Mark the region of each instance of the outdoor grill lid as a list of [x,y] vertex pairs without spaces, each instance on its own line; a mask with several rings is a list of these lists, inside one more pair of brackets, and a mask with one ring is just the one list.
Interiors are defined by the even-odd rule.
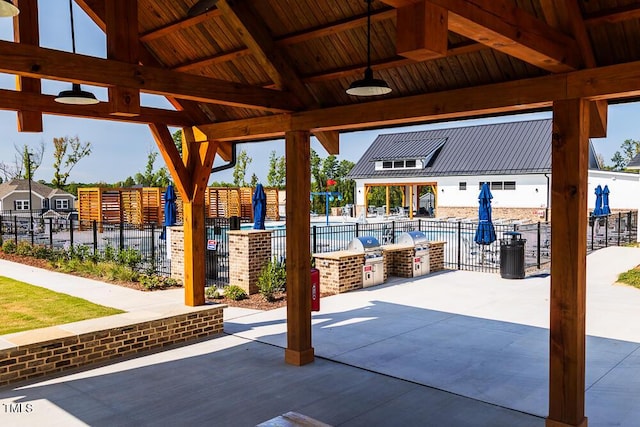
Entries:
[[351,251],[365,252],[368,250],[378,249],[380,246],[378,239],[372,236],[359,236],[361,237],[356,237],[350,241],[347,249]]
[[410,231],[401,234],[398,239],[398,244],[417,246],[418,245],[424,245],[428,244],[428,240],[426,236],[423,232],[419,231]]

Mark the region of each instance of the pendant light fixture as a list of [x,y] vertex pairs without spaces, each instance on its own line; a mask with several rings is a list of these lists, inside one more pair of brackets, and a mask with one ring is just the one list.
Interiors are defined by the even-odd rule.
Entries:
[[358,96],[374,96],[387,94],[391,92],[392,90],[384,80],[376,79],[373,76],[373,72],[371,68],[371,6],[372,0],[365,0],[368,5],[367,16],[367,68],[365,69],[364,78],[361,80],[354,81],[346,91],[346,94]]
[[[64,104],[79,105],[90,105],[99,103],[93,93],[82,90],[80,84],[76,83],[72,83],[72,89],[70,90],[61,91],[55,99],[56,102]],[[70,20],[71,27],[72,49],[73,53],[76,54],[75,43],[75,36],[72,0],[69,0]]]
[[9,0],[0,0],[0,17],[11,17],[15,16],[19,14],[19,10],[13,3],[13,1]]

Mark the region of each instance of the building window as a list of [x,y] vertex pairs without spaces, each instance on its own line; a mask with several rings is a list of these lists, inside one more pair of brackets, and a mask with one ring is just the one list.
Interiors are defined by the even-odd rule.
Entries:
[[68,210],[69,208],[69,201],[66,199],[56,199],[55,202],[55,209],[58,210]]
[[16,200],[15,203],[15,209],[18,210],[28,210],[30,209],[29,204],[29,200]]
[[491,182],[491,190],[502,190],[503,188],[503,182]]
[[415,168],[416,166],[416,160],[407,160],[405,164],[405,167],[408,168]]
[[504,190],[516,190],[516,182],[514,181],[505,181],[503,187]]
[[403,161],[394,161],[393,164],[394,169],[398,169],[406,167],[405,166],[405,162]]
[[382,164],[383,169],[391,169],[393,166],[393,162],[389,161],[384,161]]
[[467,188],[466,182],[459,182],[459,190],[462,191],[466,190]]

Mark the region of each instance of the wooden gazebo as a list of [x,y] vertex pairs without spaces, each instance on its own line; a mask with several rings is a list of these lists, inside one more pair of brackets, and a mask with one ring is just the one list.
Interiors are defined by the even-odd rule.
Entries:
[[[348,95],[344,92],[354,80],[361,79],[367,64],[367,1],[359,0],[74,0],[106,32],[107,58],[96,58],[39,47],[37,0],[13,0],[22,12],[13,18],[15,42],[0,41],[0,71],[17,75],[17,91],[0,90],[0,108],[17,111],[20,131],[42,131],[42,113],[148,123],[184,202],[186,305],[204,304],[204,193],[215,155],[232,160],[235,142],[281,137],[286,138],[288,339],[285,360],[298,366],[313,361],[310,306],[309,247],[310,135],[315,135],[329,153],[338,153],[341,131],[545,109],[553,110],[552,173],[552,262],[550,308],[550,385],[548,426],[585,426],[584,405],[585,371],[585,304],[588,138],[606,135],[607,104],[640,96],[640,4],[633,0],[373,0],[371,19],[371,66],[375,78],[386,80],[393,92],[375,99]],[[63,105],[40,93],[41,78],[109,87],[109,100],[93,106]],[[139,92],[167,95],[176,111],[140,107]],[[182,158],[175,147],[167,126],[181,126],[184,130]]]

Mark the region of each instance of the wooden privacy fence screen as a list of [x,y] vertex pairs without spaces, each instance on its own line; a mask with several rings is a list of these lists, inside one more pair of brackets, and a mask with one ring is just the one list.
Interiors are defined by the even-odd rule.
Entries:
[[[156,187],[134,188],[121,188],[91,187],[78,189],[78,209],[80,222],[86,224],[94,220],[100,223],[118,223],[123,222],[139,225],[145,223],[155,223],[160,225],[164,223],[165,189]],[[227,218],[234,216],[253,220],[253,210],[252,201],[253,189],[249,187],[235,188],[223,188],[209,187],[205,194],[206,216],[214,218],[219,217]],[[279,220],[278,197],[278,190],[274,188],[265,188],[267,199],[266,217],[270,220]],[[176,192],[177,223],[183,223],[183,209],[181,196]]]

